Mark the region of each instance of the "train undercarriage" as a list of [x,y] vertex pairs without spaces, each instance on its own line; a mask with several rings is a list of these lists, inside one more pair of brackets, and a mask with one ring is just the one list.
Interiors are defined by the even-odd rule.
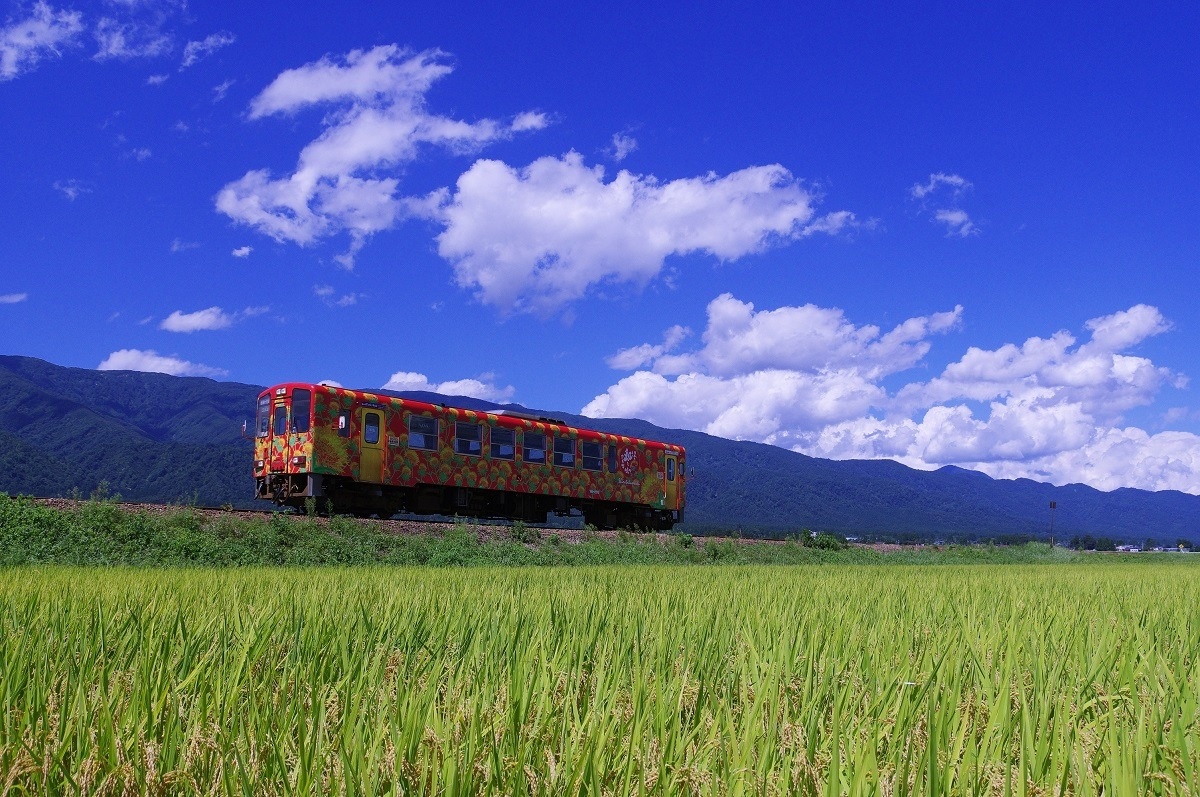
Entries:
[[424,484],[408,487],[363,482],[317,474],[273,474],[256,478],[257,497],[300,510],[307,509],[311,500],[317,513],[387,518],[402,512],[415,514],[517,520],[529,523],[545,523],[550,513],[559,517],[582,516],[586,523],[598,529],[636,529],[668,531],[682,519],[682,511],[659,510],[646,505],[559,496],[550,496],[461,486]]

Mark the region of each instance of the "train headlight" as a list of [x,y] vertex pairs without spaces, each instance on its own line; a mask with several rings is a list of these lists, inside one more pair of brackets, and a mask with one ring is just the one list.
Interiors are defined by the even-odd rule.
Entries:
[[306,456],[293,456],[290,463],[294,466],[302,468],[306,465]]

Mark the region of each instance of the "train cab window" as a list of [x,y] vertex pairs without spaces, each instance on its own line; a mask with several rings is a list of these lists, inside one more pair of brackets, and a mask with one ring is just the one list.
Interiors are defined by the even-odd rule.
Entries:
[[275,435],[285,435],[287,431],[287,410],[286,405],[281,404],[274,407],[274,428],[273,430]]
[[270,431],[270,419],[271,409],[269,396],[263,396],[258,399],[256,422],[256,436],[259,438],[267,437]]
[[456,453],[475,456],[480,456],[482,452],[482,426],[477,423],[470,423],[456,422],[454,447]]
[[546,453],[545,449],[546,443],[545,435],[541,433],[525,432],[523,436],[523,458],[525,462],[545,464],[546,460]]
[[349,410],[341,410],[337,417],[337,428],[338,436],[347,438],[351,436],[350,415]]
[[408,438],[409,448],[431,450],[436,450],[438,446],[438,419],[415,415],[410,415],[408,426],[409,431]]
[[560,437],[554,439],[554,464],[557,466],[574,468],[575,464],[575,440],[568,437]]
[[310,428],[311,402],[311,391],[304,389],[294,389],[292,396],[292,432],[307,432]]
[[380,418],[379,414],[373,412],[366,414],[364,419],[363,442],[370,445],[374,445],[378,443],[380,439]]
[[672,457],[668,457],[666,463],[666,475],[667,481],[674,481],[676,473],[676,460]]
[[603,470],[602,445],[598,442],[590,442],[586,441],[581,443],[581,466],[584,470],[599,471]]
[[490,454],[492,458],[513,460],[515,453],[515,431],[510,429],[492,427],[490,431],[491,438],[490,449]]
[[608,472],[614,474],[617,472],[617,444],[609,444],[608,449]]

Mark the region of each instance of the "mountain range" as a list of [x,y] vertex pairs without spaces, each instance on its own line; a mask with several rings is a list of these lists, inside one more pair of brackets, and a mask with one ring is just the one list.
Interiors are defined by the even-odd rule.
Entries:
[[[1055,486],[1026,479],[1000,480],[956,466],[921,472],[888,460],[823,460],[761,443],[727,440],[695,431],[664,429],[641,420],[592,418],[471,399],[410,391],[402,395],[477,409],[512,409],[560,418],[573,425],[682,444],[689,452],[688,508],[683,531],[721,531],[752,536],[783,536],[807,529],[873,539],[918,540],[1047,538],[1053,522],[1057,539],[1088,535],[1132,542],[1200,540],[1200,497],[1180,492],[1121,489],[1107,492],[1077,484]],[[254,506],[250,442],[241,437],[241,423],[252,416],[260,386],[151,373],[67,368],[29,357],[0,356],[0,492],[41,496],[89,495],[99,488],[131,500],[243,506]]]

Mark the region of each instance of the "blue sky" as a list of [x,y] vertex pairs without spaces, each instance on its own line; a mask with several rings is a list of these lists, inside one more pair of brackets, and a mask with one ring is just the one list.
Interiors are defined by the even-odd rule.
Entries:
[[75,367],[153,370],[259,384],[326,379],[354,387],[426,388],[597,416],[631,416],[836,458],[888,457],[925,469],[953,463],[1003,477],[1200,492],[1200,311],[1197,306],[1200,61],[1194,50],[1200,15],[1194,5],[924,4],[919,12],[887,5],[775,4],[697,12],[695,6],[377,3],[308,6],[120,0],[79,4],[3,0],[0,21],[0,157],[3,163],[0,349]]

